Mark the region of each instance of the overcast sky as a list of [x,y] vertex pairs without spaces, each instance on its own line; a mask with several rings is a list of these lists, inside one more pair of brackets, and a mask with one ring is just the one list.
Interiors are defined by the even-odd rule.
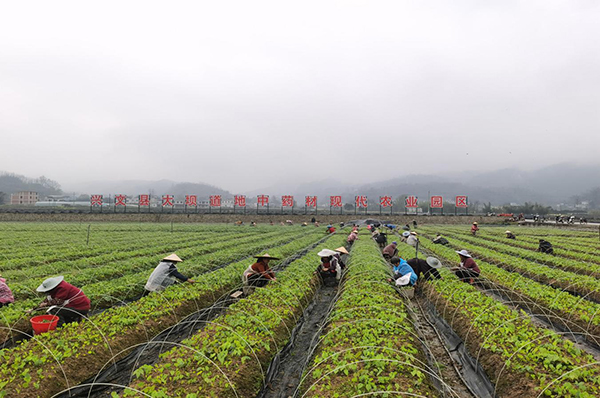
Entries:
[[300,182],[331,178],[360,183],[406,174],[498,169],[505,167],[532,169],[564,161],[599,163],[600,133],[600,7],[597,0],[447,1],[243,1],[101,1],[10,1],[0,5],[0,170],[36,177],[44,175],[65,185],[88,180],[137,179],[206,182],[232,191],[251,190],[289,179]]

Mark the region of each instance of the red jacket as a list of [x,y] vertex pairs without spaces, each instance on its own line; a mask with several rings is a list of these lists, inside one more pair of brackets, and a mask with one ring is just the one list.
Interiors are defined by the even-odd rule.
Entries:
[[478,266],[475,261],[471,258],[466,258],[461,266],[465,268],[469,269],[477,273],[478,274],[480,274],[480,270]]
[[70,301],[64,306],[76,310],[89,310],[91,305],[89,298],[84,294],[82,290],[62,280],[57,287],[48,292],[52,299],[64,300],[68,300]]

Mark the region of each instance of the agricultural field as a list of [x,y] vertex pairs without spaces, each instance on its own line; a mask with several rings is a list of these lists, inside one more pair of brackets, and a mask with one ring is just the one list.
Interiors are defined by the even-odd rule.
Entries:
[[[321,249],[345,246],[349,227],[327,236],[325,228],[260,225],[256,227],[218,224],[0,223],[0,272],[13,291],[16,303],[0,309],[0,397],[350,397],[367,396],[466,397],[600,397],[600,244],[597,231],[510,226],[518,239],[505,239],[504,227],[484,226],[475,237],[469,233],[469,225],[423,225],[418,228],[420,243],[418,249],[399,242],[398,253],[404,258],[435,256],[442,262],[441,279],[418,281],[414,295],[390,282],[391,268],[363,225],[358,239],[343,258],[347,266],[337,287],[325,287],[315,273]],[[33,336],[27,311],[44,298],[34,290],[47,276],[64,275],[67,281],[83,289],[93,306],[85,320]],[[174,285],[163,292],[142,296],[146,280],[160,259],[175,251],[184,261],[177,268],[197,282]],[[273,263],[278,279],[248,295],[231,295],[241,290],[241,273],[253,262],[252,255],[265,252],[281,258]],[[456,250],[468,249],[481,269],[481,277],[472,284],[460,282],[449,269],[460,262]],[[554,243],[554,256],[536,252],[540,237]],[[451,242],[446,247],[430,242],[438,232]],[[400,240],[400,230],[388,234],[388,241]]]

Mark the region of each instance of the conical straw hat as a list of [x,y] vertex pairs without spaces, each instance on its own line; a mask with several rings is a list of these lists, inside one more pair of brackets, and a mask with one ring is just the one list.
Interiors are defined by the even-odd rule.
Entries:
[[337,252],[339,252],[345,254],[349,254],[349,253],[346,249],[345,247],[340,247],[334,250]]
[[184,261],[181,258],[174,253],[172,253],[172,254],[162,259],[164,261],[180,262]]
[[259,258],[264,258],[276,260],[279,259],[279,258],[271,256],[267,253],[266,253],[262,255],[253,256],[256,258],[261,259]]

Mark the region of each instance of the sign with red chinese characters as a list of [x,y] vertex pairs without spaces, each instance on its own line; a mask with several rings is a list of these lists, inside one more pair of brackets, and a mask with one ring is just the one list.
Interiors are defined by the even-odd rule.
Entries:
[[210,198],[210,206],[213,207],[220,207],[221,205],[221,195],[211,195]]
[[305,206],[308,208],[313,207],[311,208],[316,208],[317,206],[317,196],[305,196]]
[[197,207],[197,195],[186,195],[185,198],[185,206],[192,207]]
[[257,198],[257,204],[263,207],[268,205],[269,203],[269,195],[258,195]]
[[414,196],[407,196],[407,197],[405,201],[405,207],[408,208],[414,208],[418,207],[418,197]]
[[294,197],[291,195],[285,195],[281,197],[282,207],[293,207],[294,205]]
[[163,195],[162,198],[162,206],[165,207],[169,206],[173,207],[174,205],[174,196],[172,195]]
[[366,208],[368,204],[367,197],[368,196],[364,196],[360,195],[359,196],[355,196],[355,203],[357,208],[362,208],[360,207]]
[[333,207],[341,207],[343,206],[342,201],[342,197],[340,196],[330,196],[330,206]]
[[121,194],[117,194],[116,196],[115,194],[115,206],[126,206],[126,196]]
[[139,195],[139,206],[150,206],[150,195],[148,194],[143,194]]
[[430,200],[430,204],[431,208],[443,208],[443,200],[442,196],[431,196]]
[[456,208],[457,207],[465,208],[469,206],[468,205],[467,196],[456,196],[455,201]]
[[103,200],[103,195],[91,195],[90,200],[91,206],[102,206]]
[[235,195],[234,198],[234,205],[240,207],[246,207],[246,196],[244,195]]
[[391,207],[392,205],[392,197],[388,196],[384,196],[380,197],[380,206],[385,207]]

